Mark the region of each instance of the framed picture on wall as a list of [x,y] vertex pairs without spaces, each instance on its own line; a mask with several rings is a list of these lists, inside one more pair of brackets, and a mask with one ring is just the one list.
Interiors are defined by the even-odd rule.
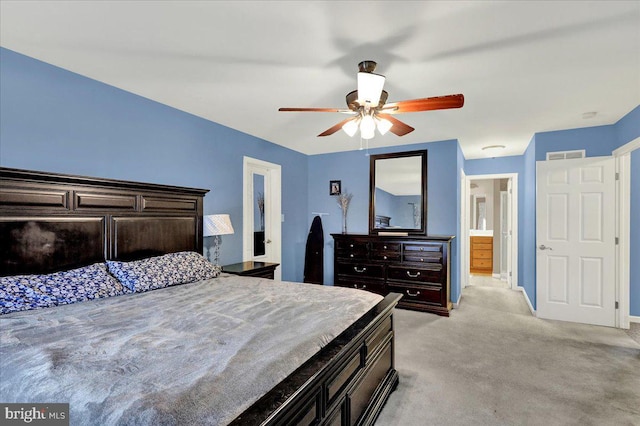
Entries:
[[341,181],[339,180],[331,180],[330,183],[330,194],[331,196],[336,195],[340,195],[341,193]]

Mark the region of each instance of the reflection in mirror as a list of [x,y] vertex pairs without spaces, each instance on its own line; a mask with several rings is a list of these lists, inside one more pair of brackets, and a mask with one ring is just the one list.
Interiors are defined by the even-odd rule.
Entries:
[[370,229],[371,233],[403,231],[414,234],[426,234],[426,198],[426,151],[414,151],[402,153],[378,155],[372,156],[371,184]]
[[487,230],[486,200],[486,196],[474,196],[475,200],[474,207],[475,216],[474,221],[474,229],[479,230]]
[[254,248],[253,252],[254,256],[260,256],[265,255],[265,232],[264,228],[265,220],[264,198],[265,190],[265,176],[260,174],[253,174],[254,214],[253,213],[254,223]]

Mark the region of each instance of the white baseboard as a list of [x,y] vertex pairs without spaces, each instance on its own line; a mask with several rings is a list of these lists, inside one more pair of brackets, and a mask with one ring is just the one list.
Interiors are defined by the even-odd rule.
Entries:
[[525,287],[519,286],[516,288],[523,293],[525,300],[529,308],[531,313],[534,317],[536,316],[536,312],[532,305],[532,304],[524,288]]
[[492,276],[492,278],[499,279],[501,278],[501,275],[498,273],[493,273]]
[[460,292],[460,296],[459,294],[457,301],[452,303],[453,310],[454,309],[458,309],[459,307],[460,302],[462,294]]
[[640,316],[631,316],[630,314],[629,319],[629,321],[633,323],[640,323]]

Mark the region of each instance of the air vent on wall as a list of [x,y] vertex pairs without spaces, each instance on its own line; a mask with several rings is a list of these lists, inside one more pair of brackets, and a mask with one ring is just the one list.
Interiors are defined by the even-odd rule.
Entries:
[[554,160],[577,159],[585,158],[586,152],[585,150],[573,150],[575,151],[552,152],[548,152],[546,155],[546,161]]

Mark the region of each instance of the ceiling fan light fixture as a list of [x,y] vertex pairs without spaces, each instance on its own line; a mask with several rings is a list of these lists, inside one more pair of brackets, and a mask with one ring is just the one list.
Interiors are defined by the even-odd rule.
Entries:
[[351,137],[353,137],[357,131],[359,126],[358,125],[358,119],[353,119],[343,124],[342,128],[347,135]]
[[375,119],[377,127],[378,130],[381,135],[384,135],[390,130],[393,125],[389,120],[385,119],[381,119],[376,117]]
[[360,130],[362,138],[367,139],[372,139],[375,135],[375,130],[376,126],[373,117],[370,115],[366,115],[361,119],[360,126]]
[[357,87],[358,101],[360,105],[365,105],[365,103],[369,103],[369,105],[376,106],[379,104],[385,80],[383,75],[365,72],[358,72],[357,77]]

